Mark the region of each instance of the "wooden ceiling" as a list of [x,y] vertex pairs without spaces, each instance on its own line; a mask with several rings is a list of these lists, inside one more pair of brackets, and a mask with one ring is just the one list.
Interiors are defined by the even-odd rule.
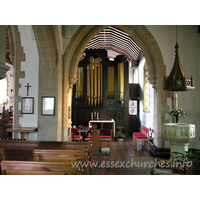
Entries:
[[[138,60],[141,50],[140,48],[135,42],[128,34],[113,26],[109,26],[109,27],[98,33],[89,43],[86,48],[87,49],[101,49],[112,50],[117,52],[121,54],[126,56],[129,61],[134,60]],[[82,60],[84,57],[84,52],[81,56],[80,60]]]

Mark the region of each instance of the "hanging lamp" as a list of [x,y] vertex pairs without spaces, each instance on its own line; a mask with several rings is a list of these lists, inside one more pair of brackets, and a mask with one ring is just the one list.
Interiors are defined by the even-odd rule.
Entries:
[[[186,91],[193,90],[195,89],[194,85],[194,81],[191,75],[190,79],[185,72],[181,64],[179,56],[179,46],[177,40],[177,35],[176,37],[175,54],[175,59],[173,67],[169,76],[165,76],[164,79],[164,85],[163,89],[169,91]],[[176,35],[177,33],[177,26],[176,28]]]

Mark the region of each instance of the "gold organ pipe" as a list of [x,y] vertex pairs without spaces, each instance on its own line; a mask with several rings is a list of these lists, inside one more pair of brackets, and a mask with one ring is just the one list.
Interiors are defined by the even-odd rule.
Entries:
[[101,73],[100,69],[101,71],[100,64],[100,57],[98,57],[98,92],[97,96],[98,100],[98,106],[100,106],[100,95],[101,89],[100,91],[101,83]]
[[89,60],[90,62],[90,64],[88,64],[88,91],[87,95],[88,101],[88,106],[102,106],[103,96],[103,69],[101,61],[102,60],[100,57],[96,58],[91,57]]
[[[88,69],[88,106],[90,106],[90,83],[91,85],[90,80],[91,66],[91,63],[90,64],[89,62]],[[91,61],[91,60],[90,58],[90,63]]]
[[124,87],[124,63],[122,62],[123,63],[118,63],[118,101],[123,101]]
[[107,70],[107,98],[110,98],[109,93],[110,89],[109,80],[109,74],[110,76],[109,71],[110,67],[108,67]]
[[107,83],[107,97],[110,98],[111,97],[110,93],[111,95],[110,91],[111,93],[111,87],[110,83],[111,77],[111,70],[110,69],[112,68],[108,67],[107,69],[108,69]]
[[97,64],[96,66],[97,62],[96,64],[97,59],[95,57],[94,62],[94,106],[98,105],[97,104]]
[[78,67],[77,72],[77,76],[78,80],[76,86],[76,92],[77,98],[82,98],[83,96],[83,68],[82,67]]
[[93,93],[93,59],[91,56],[91,106],[93,106],[93,102],[94,98]]
[[101,74],[101,94],[100,92],[101,98],[101,107],[103,104],[103,67],[101,62],[102,60],[101,58],[100,60]]
[[111,98],[114,98],[114,67],[111,67],[111,92],[112,90],[111,94]]
[[120,63],[118,63],[118,101],[120,101]]
[[123,101],[124,85],[124,63],[122,63],[124,62],[120,63],[120,101]]

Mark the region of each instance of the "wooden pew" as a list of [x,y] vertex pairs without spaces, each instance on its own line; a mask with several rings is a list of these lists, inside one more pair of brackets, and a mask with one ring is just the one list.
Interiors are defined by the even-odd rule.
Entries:
[[2,175],[65,175],[81,175],[81,171],[80,168],[71,166],[71,162],[67,163],[68,162],[63,163],[55,162],[47,162],[19,161],[2,161],[1,164],[1,171]]
[[[34,149],[30,150],[17,149],[19,150],[11,149],[0,149],[0,154],[2,154],[2,160],[6,160],[23,161],[33,161],[52,162],[71,162],[71,166],[74,163],[79,161],[83,163],[88,163],[92,160],[88,153],[87,149],[79,150],[54,150],[46,149],[48,150],[42,149]],[[91,174],[91,169],[89,165],[88,166],[82,167],[83,173],[83,174],[87,175]]]
[[87,142],[76,142],[58,141],[33,141],[15,140],[0,140],[0,148],[7,149],[64,149],[79,149],[88,148],[89,153],[92,152],[91,147],[92,140],[91,140]]
[[[86,162],[91,160],[92,147],[92,143],[91,139],[89,142],[70,142],[62,141],[64,142],[54,141],[34,141],[14,140],[0,140],[0,148],[6,149],[21,150],[41,149],[62,150],[82,150],[87,148],[87,152],[85,152],[85,158]],[[85,174],[91,174],[91,169],[88,165],[88,167],[84,169]],[[18,159],[16,160],[26,160],[29,158],[23,156],[20,158],[18,154]],[[38,159],[36,155],[34,159]],[[2,159],[5,160],[5,159],[6,158]],[[67,159],[66,157],[65,161]],[[87,160],[86,158],[87,156]]]

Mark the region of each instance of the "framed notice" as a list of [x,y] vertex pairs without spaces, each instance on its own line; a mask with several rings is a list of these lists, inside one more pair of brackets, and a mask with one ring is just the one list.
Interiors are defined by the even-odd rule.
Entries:
[[51,116],[55,115],[55,97],[47,96],[43,97],[42,98],[42,102],[41,109],[42,109],[41,111],[41,115]]
[[21,104],[21,113],[24,114],[33,114],[34,112],[34,98],[32,97],[22,97]]

